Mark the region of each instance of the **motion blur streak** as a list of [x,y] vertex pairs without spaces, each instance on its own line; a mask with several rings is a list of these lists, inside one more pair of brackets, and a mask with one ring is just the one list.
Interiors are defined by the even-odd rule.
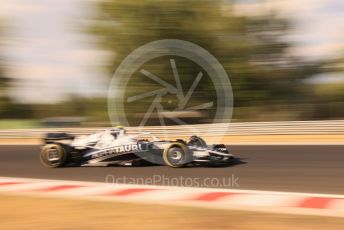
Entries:
[[[172,168],[162,166],[140,167],[109,167],[103,168],[95,167],[73,167],[63,168],[56,170],[46,169],[39,161],[38,156],[39,146],[0,146],[1,157],[0,166],[0,176],[21,177],[86,181],[106,182],[108,175],[118,178],[126,177],[128,182],[135,181],[141,181],[138,179],[147,178],[146,182],[155,175],[164,175],[164,178],[169,179],[181,177],[185,178],[199,178],[191,181],[204,181],[205,178],[215,178],[219,181],[223,178],[227,178],[233,175],[238,179],[237,183],[240,187],[234,186],[228,188],[281,191],[319,193],[342,194],[344,189],[344,184],[340,182],[344,176],[344,171],[342,165],[344,159],[343,150],[343,146],[307,146],[297,145],[257,146],[254,145],[250,146],[228,146],[231,152],[242,161],[242,164],[227,167],[215,168],[192,167],[176,170]],[[164,185],[164,181],[156,181],[156,185]],[[187,185],[190,186],[197,186],[197,183]],[[212,186],[211,182],[205,185]]]
[[[115,228],[174,229],[184,228],[205,229],[209,228],[226,229],[343,229],[343,219],[302,217],[302,213],[294,210],[317,210],[328,216],[334,210],[343,208],[344,116],[344,0],[112,0],[12,0],[0,2],[0,177],[38,178],[59,180],[64,179],[66,183],[51,185],[45,192],[52,196],[60,193],[81,194],[87,187],[67,183],[73,181],[105,182],[108,175],[115,179],[126,178],[130,181],[149,181],[157,175],[163,179],[156,185],[163,185],[165,179],[182,178],[191,183],[187,185],[205,190],[211,188],[212,192],[195,197],[205,204],[228,205],[227,201],[253,204],[257,206],[285,200],[290,196],[277,197],[270,193],[248,196],[241,194],[240,189],[334,194],[330,196],[311,195],[303,199],[295,199],[289,208],[299,215],[260,214],[236,211],[190,209],[130,204],[59,200],[1,195],[0,216],[1,229],[69,229],[111,229]],[[229,149],[239,160],[237,164],[226,167],[189,167],[174,169],[162,166],[140,167],[67,167],[49,170],[39,163],[39,143],[46,132],[64,131],[79,134],[118,125],[126,125],[131,135],[146,130],[161,136],[168,132],[173,138],[185,138],[194,135],[184,124],[198,126],[206,141],[212,137],[222,137]],[[124,65],[125,69],[132,70],[124,88],[119,85],[112,98],[110,83],[119,75],[114,74],[122,62],[138,48],[158,40],[178,40],[194,44],[213,56],[218,62],[197,62],[163,47],[163,55],[140,57],[133,55],[134,60],[147,60],[136,68]],[[129,187],[120,192],[104,196],[108,199],[125,199],[143,194],[153,197],[157,191]],[[0,191],[27,187],[24,181],[0,181]],[[229,188],[219,183],[202,183],[208,180],[218,182],[233,176],[236,186]],[[225,81],[217,82],[210,76],[222,69]],[[233,103],[219,103],[232,94]],[[112,109],[111,104],[124,106],[122,110]],[[112,111],[119,116],[110,122]],[[215,118],[220,110],[224,119]],[[204,71],[207,66],[216,71]],[[138,129],[139,124],[150,126]],[[173,190],[169,195],[178,195]]]
[[[229,76],[232,84],[234,97],[233,121],[258,121],[340,119],[344,118],[343,77],[343,43],[337,27],[321,26],[335,24],[339,26],[344,23],[338,23],[344,10],[341,0],[327,1],[323,0],[309,1],[302,7],[297,0],[285,1],[222,1],[218,0],[184,1],[137,0],[65,1],[18,0],[0,3],[0,58],[0,128],[20,128],[46,126],[65,126],[94,125],[109,126],[105,97],[109,79],[120,62],[131,52],[138,47],[149,42],[161,39],[177,39],[189,41],[199,45],[207,50],[221,62]],[[190,115],[185,111],[174,111],[176,104],[174,95],[167,95],[162,105],[172,116],[180,116],[190,123],[207,123],[215,111],[211,109]],[[184,59],[175,58],[175,64],[178,69],[182,87],[188,90],[200,68]],[[174,82],[168,56],[166,60],[156,60],[152,63],[147,63],[150,71],[168,82]],[[126,95],[153,90],[158,86],[148,79],[144,80],[138,72],[126,90]],[[192,97],[193,104],[214,99],[214,86],[207,81],[202,81]],[[149,99],[128,105],[127,111],[131,125],[136,125],[143,116],[143,109],[151,103]],[[154,114],[148,123],[153,125],[158,123],[158,116]],[[320,47],[336,47],[332,49],[321,49],[315,50]]]

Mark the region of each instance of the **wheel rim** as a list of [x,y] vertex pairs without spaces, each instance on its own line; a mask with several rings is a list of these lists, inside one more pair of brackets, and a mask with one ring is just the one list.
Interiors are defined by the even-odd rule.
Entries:
[[171,158],[174,160],[181,160],[182,157],[182,153],[179,151],[174,151],[172,154]]
[[181,150],[170,150],[167,155],[168,159],[172,164],[177,164],[175,165],[182,163],[183,161],[183,154]]
[[55,148],[49,148],[51,149],[47,150],[47,160],[50,162],[55,162],[60,160],[59,154],[57,149]]

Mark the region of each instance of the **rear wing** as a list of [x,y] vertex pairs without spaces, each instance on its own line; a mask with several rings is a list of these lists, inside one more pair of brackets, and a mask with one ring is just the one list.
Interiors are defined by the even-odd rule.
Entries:
[[43,139],[45,143],[51,143],[67,140],[74,140],[75,138],[75,136],[67,133],[60,132],[58,133],[47,133]]

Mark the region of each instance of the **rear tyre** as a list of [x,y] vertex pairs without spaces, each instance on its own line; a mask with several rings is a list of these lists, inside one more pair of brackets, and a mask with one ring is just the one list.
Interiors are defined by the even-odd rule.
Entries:
[[170,146],[170,147],[165,149],[163,153],[163,159],[165,164],[171,167],[178,168],[178,167],[182,167],[191,162],[192,162],[192,156],[186,145],[181,143],[175,143]]
[[43,165],[47,166],[45,167],[55,168],[63,166],[67,161],[67,153],[65,150],[61,145],[57,144],[46,144],[42,149],[40,155],[40,159]]

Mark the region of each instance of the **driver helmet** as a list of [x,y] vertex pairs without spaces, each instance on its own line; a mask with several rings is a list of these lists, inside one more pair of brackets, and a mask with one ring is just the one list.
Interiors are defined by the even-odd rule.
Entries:
[[114,128],[110,129],[110,133],[115,137],[119,136],[117,135],[122,135],[126,134],[126,131],[123,126],[117,126]]

